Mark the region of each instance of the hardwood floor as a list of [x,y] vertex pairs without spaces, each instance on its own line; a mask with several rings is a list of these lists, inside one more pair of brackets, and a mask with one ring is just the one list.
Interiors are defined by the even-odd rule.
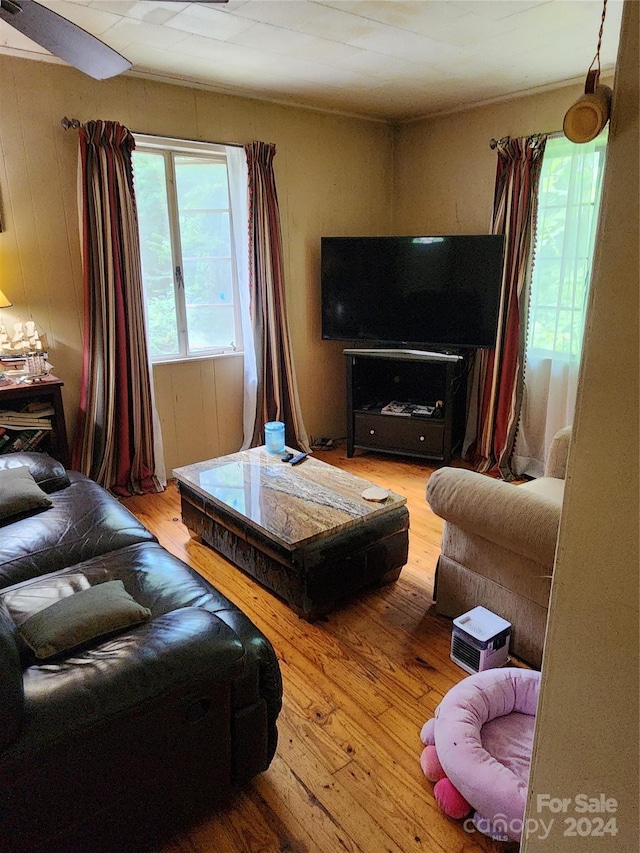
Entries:
[[466,675],[449,658],[451,622],[434,614],[431,600],[434,570],[439,550],[441,521],[430,512],[424,496],[426,483],[433,467],[403,458],[365,453],[348,460],[342,448],[317,453],[318,458],[407,496],[411,522],[409,561],[395,584],[364,594],[314,625],[296,617],[288,607],[209,548],[191,539],[181,521],[177,490],[172,483],[163,494],[126,499],[124,503],[156,534],[165,547],[200,572],[247,613],[273,644],[279,658],[284,682],[283,709],[278,721],[279,745],[273,764],[213,817],[175,838],[158,853],[464,853],[517,851],[517,845],[493,842],[478,833],[466,833],[461,822],[450,820],[440,812],[420,768],[420,729],[448,689]]

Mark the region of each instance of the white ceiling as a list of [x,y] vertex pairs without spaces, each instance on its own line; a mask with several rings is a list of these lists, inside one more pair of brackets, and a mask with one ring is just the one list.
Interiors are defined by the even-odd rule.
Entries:
[[[603,0],[289,0],[231,0],[227,5],[149,0],[39,0],[47,6],[102,39],[134,63],[129,73],[182,84],[195,84],[208,89],[385,120],[405,121],[584,79],[596,49]],[[623,0],[609,0],[601,53],[601,68],[611,70],[615,63]],[[43,49],[0,20],[0,53],[56,61]]]

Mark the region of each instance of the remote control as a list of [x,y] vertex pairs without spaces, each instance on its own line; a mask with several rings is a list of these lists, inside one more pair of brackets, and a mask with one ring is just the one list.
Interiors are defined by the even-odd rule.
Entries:
[[306,459],[307,457],[307,453],[301,453],[291,459],[290,462],[291,466],[296,465],[300,463]]

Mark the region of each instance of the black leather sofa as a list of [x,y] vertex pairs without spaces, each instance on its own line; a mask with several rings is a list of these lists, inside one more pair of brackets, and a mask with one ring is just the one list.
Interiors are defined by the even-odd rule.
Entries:
[[[232,789],[268,767],[277,745],[276,720],[281,706],[282,688],[279,666],[271,644],[243,612],[185,564],[168,553],[123,505],[89,478],[66,469],[42,452],[0,455],[0,469],[25,465],[52,502],[49,508],[0,521],[0,849],[5,853],[85,853],[146,851],[226,797]],[[128,594],[152,613],[147,622],[47,661],[37,661],[21,640],[19,628],[31,614],[62,598],[110,580],[121,580]]]

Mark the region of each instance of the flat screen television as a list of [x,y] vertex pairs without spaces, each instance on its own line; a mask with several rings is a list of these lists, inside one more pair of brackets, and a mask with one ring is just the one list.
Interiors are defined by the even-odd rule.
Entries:
[[322,337],[327,340],[340,340],[384,346],[412,346],[425,349],[489,348],[495,346],[503,261],[504,239],[502,235],[468,235],[458,236],[322,237],[321,247]]

